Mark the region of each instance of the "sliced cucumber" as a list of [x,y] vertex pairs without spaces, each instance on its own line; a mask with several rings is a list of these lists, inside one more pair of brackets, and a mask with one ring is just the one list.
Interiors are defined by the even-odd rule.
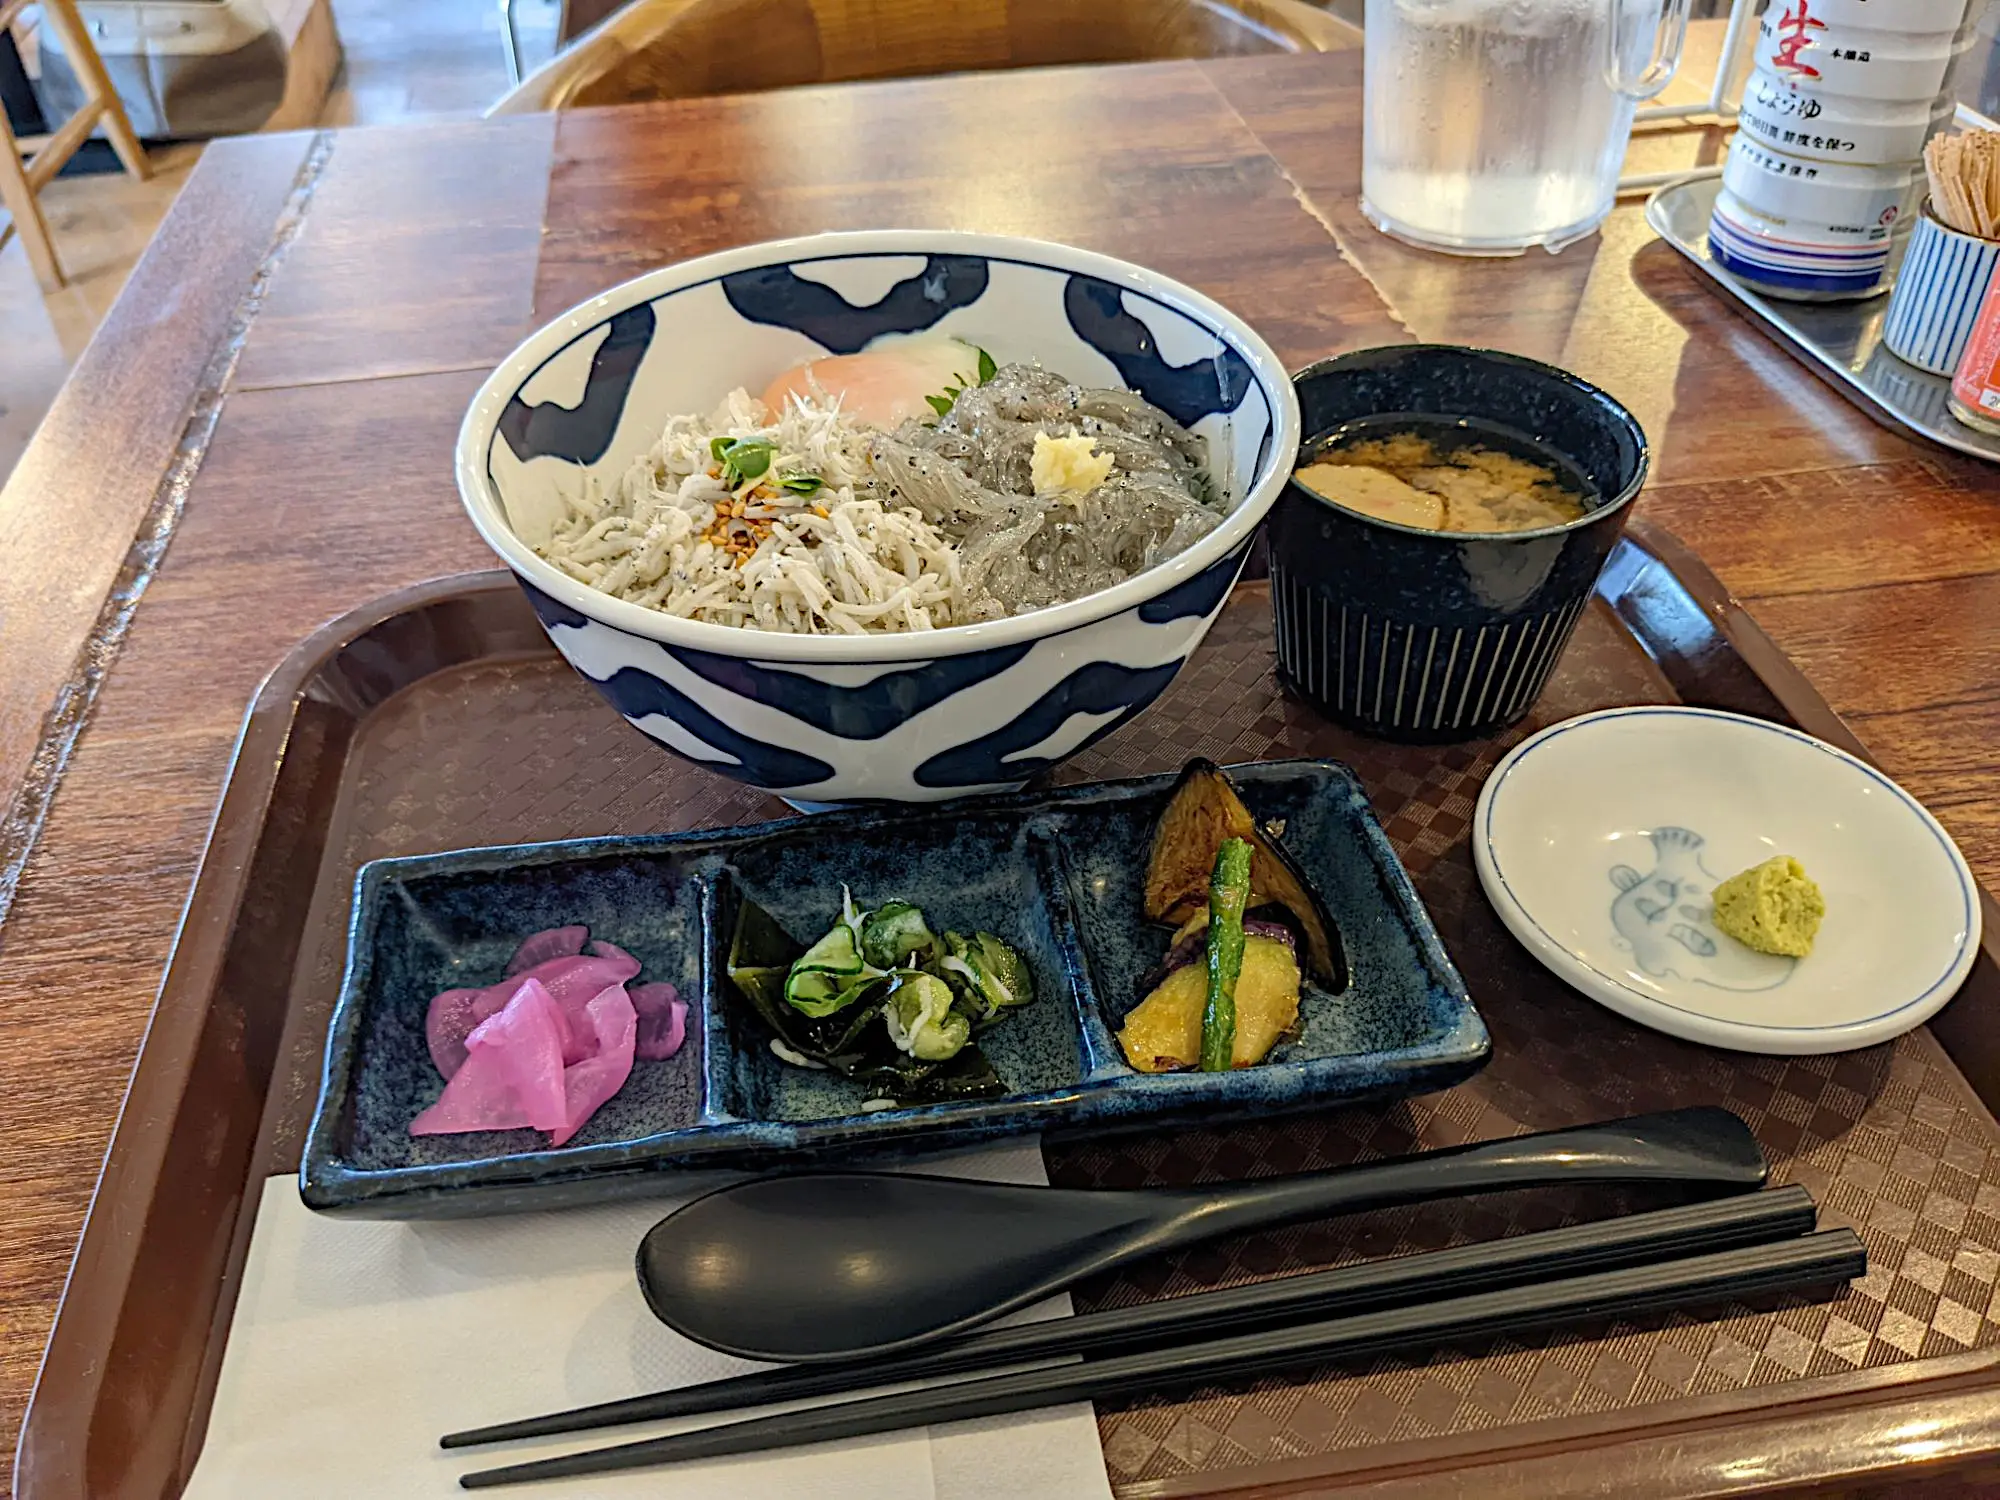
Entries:
[[867,963],[886,970],[900,967],[911,957],[925,952],[936,942],[919,907],[903,901],[890,901],[866,916],[862,922],[859,951]]
[[948,932],[941,941],[946,954],[937,964],[959,996],[961,1008],[983,1024],[1006,1010],[1033,1000],[1032,980],[1026,964],[1017,951],[994,934],[981,931],[969,937]]
[[938,1062],[951,1058],[965,1046],[970,1037],[970,1021],[953,1008],[953,990],[941,980],[921,971],[907,970],[894,974],[882,1010],[890,1040],[902,1051],[921,1061]]
[[792,965],[785,987],[785,1000],[802,1013],[816,1017],[832,1014],[855,1002],[883,972],[865,963],[854,929],[844,921],[828,931]]

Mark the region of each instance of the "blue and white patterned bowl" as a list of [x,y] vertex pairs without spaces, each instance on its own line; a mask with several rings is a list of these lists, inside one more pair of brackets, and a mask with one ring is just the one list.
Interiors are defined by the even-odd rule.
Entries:
[[[773,242],[683,262],[616,287],[556,319],[508,357],[477,393],[459,433],[457,482],[475,527],[520,579],[557,649],[637,727],[667,749],[720,774],[774,791],[799,804],[930,800],[1017,786],[1128,721],[1161,693],[1200,642],[1242,568],[1254,530],[1282,489],[1299,441],[1298,403],[1279,359],[1246,324],[1197,291],[1123,261],[1037,241],[945,231],[874,231]],[[1234,506],[1226,522],[1183,554],[1121,585],[1054,608],[978,625],[899,635],[810,638],[684,620],[612,598],[569,579],[521,539],[588,475],[610,487],[676,413],[709,411],[735,385],[756,390],[802,359],[861,351],[878,338],[923,330],[954,336],[989,350],[999,362],[1033,361],[1084,384],[1130,387],[1208,439],[1218,486]]]

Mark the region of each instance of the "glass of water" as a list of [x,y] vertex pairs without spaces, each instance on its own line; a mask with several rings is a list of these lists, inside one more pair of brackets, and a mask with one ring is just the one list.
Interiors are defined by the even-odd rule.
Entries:
[[1686,28],[1688,0],[1366,0],[1363,210],[1387,234],[1424,246],[1469,255],[1513,255],[1540,244],[1553,253],[1594,231],[1610,211],[1636,105],[1663,90],[1676,71]]

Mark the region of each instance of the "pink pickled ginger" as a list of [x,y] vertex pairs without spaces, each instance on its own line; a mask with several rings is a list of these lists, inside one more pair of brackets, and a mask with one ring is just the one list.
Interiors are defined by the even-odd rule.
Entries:
[[563,1017],[554,999],[539,982],[528,978],[502,1009],[479,1024],[466,1039],[467,1057],[449,1081],[437,1103],[417,1116],[409,1128],[412,1136],[527,1127],[551,1131],[561,1128],[566,1118],[563,1055]]
[[[552,1132],[551,1146],[563,1146],[627,1081],[634,1062],[637,1015],[622,983],[614,983],[586,1002],[573,1026],[548,990],[532,978],[523,982],[504,1007],[477,1027],[467,1039],[467,1059],[448,1082],[438,1102],[412,1120],[410,1134],[425,1135],[527,1127]],[[566,1035],[576,1034],[577,1061],[565,1064]]]
[[565,1062],[579,1060],[579,1022],[587,1002],[607,986],[635,979],[640,969],[639,961],[613,948],[613,956],[576,956],[550,959],[484,988],[445,991],[432,1000],[426,1019],[426,1039],[433,1062],[444,1077],[450,1080],[465,1059],[465,1041],[472,1030],[506,1005],[526,980],[535,979],[551,994],[562,1012]]
[[533,934],[520,945],[504,972],[510,976],[521,973],[551,959],[575,956],[581,952],[588,933],[587,927],[579,925],[546,930]]
[[636,1055],[643,1060],[660,1060],[673,1056],[684,1042],[687,1005],[679,999],[676,986],[663,981],[634,986],[630,993],[637,1015]]
[[426,1039],[433,1062],[447,1082],[440,1099],[410,1124],[412,1136],[528,1127],[551,1132],[553,1146],[563,1145],[627,1082],[636,1058],[659,1061],[673,1056],[684,1043],[686,1007],[670,982],[655,982],[626,988],[640,974],[641,962],[611,943],[585,942],[588,928],[577,926],[537,932],[519,946],[506,977],[489,986],[448,990],[432,998],[426,1015]]
[[563,1096],[562,1118],[553,1135],[551,1146],[562,1147],[591,1116],[621,1089],[631,1073],[635,1056],[636,1012],[623,984],[611,986],[589,1001],[583,1018],[589,1029],[588,1055],[561,1071],[561,1085]]

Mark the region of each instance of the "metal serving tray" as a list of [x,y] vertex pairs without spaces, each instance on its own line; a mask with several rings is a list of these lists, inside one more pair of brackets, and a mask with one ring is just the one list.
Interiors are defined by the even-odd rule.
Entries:
[[1669,184],[1653,194],[1646,208],[1648,224],[1722,294],[1736,303],[1790,351],[1881,423],[1977,458],[2000,462],[2000,439],[1962,424],[1948,412],[1949,380],[1906,364],[1881,343],[1880,331],[1888,300],[1882,293],[1845,301],[1796,302],[1763,295],[1718,266],[1707,251],[1708,220],[1721,184],[1719,178],[1707,177]]

